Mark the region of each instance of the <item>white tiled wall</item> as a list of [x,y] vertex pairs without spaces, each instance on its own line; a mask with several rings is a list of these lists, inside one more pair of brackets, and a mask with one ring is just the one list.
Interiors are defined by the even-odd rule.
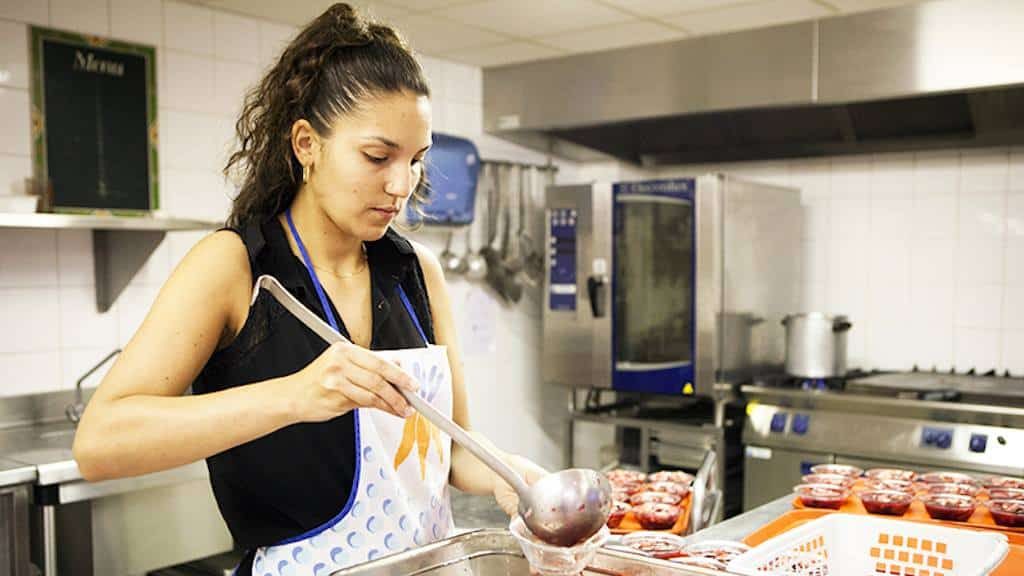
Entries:
[[658,172],[667,175],[715,170],[800,188],[806,209],[803,281],[808,298],[807,309],[848,314],[854,323],[849,347],[851,367],[907,370],[912,367],[986,371],[994,369],[1024,376],[1024,148],[994,148],[771,162],[673,167]]
[[[178,2],[155,0],[0,0],[0,70],[9,71],[0,81],[0,192],[19,191],[30,172],[27,23],[33,23],[149,43],[158,47],[161,209],[171,215],[215,219],[226,216],[231,190],[219,174],[243,93],[294,34],[294,28]],[[81,373],[115,347],[124,345],[134,333],[171,269],[203,233],[171,233],[107,313],[96,313],[91,238],[89,231],[35,231],[0,229],[0,340],[0,396],[70,388]],[[482,286],[455,279],[451,282],[456,318],[464,342],[471,313],[494,326],[493,351],[463,344],[473,423],[506,449],[530,455],[547,466],[559,466],[564,392],[545,390],[539,384],[540,324],[536,299],[512,307],[501,304]],[[546,158],[481,133],[481,70],[473,67],[423,57],[422,63],[433,87],[434,131],[463,135],[477,140],[484,158],[546,162]],[[413,234],[440,252],[444,234],[425,230]],[[100,371],[87,382],[95,386],[103,375]],[[564,174],[574,174],[574,167],[566,164]]]

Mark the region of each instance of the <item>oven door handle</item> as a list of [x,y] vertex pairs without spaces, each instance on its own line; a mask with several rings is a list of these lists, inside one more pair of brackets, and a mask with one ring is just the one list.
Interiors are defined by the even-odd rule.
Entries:
[[693,533],[713,524],[720,504],[718,500],[723,496],[717,488],[718,481],[716,473],[716,462],[717,456],[715,450],[707,450],[701,464],[691,485],[691,517],[688,532]]
[[607,312],[607,298],[608,286],[607,277],[602,274],[596,274],[588,277],[587,282],[588,295],[592,313],[594,318],[604,318]]

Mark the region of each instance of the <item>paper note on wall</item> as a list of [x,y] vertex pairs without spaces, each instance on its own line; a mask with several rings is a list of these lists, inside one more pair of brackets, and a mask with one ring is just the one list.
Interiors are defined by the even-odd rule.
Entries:
[[496,350],[496,328],[498,312],[496,302],[484,289],[478,286],[471,286],[467,291],[465,306],[463,313],[463,324],[460,336],[462,340],[464,353],[468,355],[482,355],[493,354]]

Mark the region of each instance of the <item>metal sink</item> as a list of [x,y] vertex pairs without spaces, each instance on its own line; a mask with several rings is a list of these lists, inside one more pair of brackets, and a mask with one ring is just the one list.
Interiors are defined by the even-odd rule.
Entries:
[[[530,568],[516,541],[507,530],[483,529],[458,535],[435,543],[334,572],[331,576],[474,576],[526,576],[531,574]],[[583,574],[587,576],[657,576],[668,575],[721,576],[721,572],[697,568],[684,567],[679,564],[603,547]]]

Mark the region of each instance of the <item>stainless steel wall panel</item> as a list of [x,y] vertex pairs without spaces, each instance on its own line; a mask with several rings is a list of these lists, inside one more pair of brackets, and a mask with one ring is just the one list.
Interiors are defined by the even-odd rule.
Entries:
[[[703,110],[707,111],[793,105],[810,101],[813,96],[813,74],[814,22],[802,22],[794,24],[708,37],[706,52],[709,64],[706,79],[706,102]],[[681,82],[691,81],[687,70],[681,68],[677,73]]]
[[820,20],[820,63],[819,96],[823,104],[967,90],[974,88],[1021,84],[1024,79],[1024,5],[1018,0],[972,0],[968,2],[925,2],[888,10]]
[[762,107],[792,104],[807,101],[812,95],[812,55],[814,24],[805,22],[748,32],[685,40],[494,68],[484,69],[484,129],[490,131],[534,130],[608,123],[741,107]]

